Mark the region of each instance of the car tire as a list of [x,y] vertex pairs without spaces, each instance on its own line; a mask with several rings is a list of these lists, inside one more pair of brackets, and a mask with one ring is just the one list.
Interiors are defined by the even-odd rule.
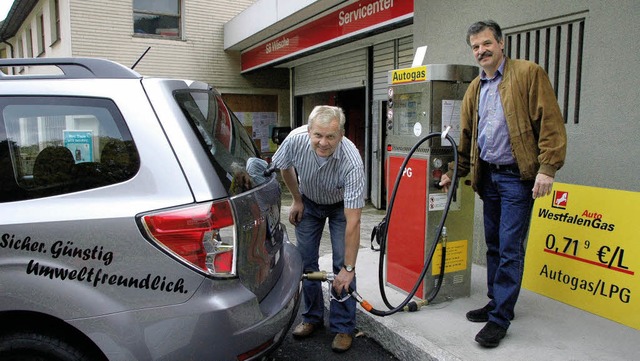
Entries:
[[89,361],[92,359],[78,348],[75,347],[63,339],[49,335],[40,334],[31,332],[13,332],[15,333],[5,334],[0,336],[0,360],[7,361],[16,361],[20,360],[37,361]]

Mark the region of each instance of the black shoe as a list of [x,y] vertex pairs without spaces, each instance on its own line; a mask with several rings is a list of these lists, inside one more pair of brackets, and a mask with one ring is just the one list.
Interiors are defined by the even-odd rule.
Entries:
[[489,318],[489,312],[493,310],[495,308],[489,304],[487,304],[482,308],[474,310],[467,312],[466,317],[469,321],[474,322],[487,322]]
[[475,337],[475,341],[481,345],[490,348],[497,347],[502,339],[505,337],[507,330],[499,325],[495,323],[490,321],[485,325]]

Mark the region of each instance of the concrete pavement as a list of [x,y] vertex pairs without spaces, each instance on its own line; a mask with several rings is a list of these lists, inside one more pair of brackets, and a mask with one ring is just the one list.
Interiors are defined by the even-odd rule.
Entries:
[[[484,348],[474,341],[474,337],[484,324],[467,322],[465,315],[467,311],[484,306],[489,301],[486,297],[486,268],[474,264],[472,271],[471,296],[423,307],[417,312],[401,312],[385,317],[374,316],[358,305],[357,318],[358,330],[376,341],[401,360],[478,361],[514,360],[541,361],[560,360],[599,361],[640,360],[640,331],[554,300],[525,289],[521,293],[516,309],[516,316],[499,347],[492,349]],[[373,228],[384,217],[385,212],[368,205],[363,209],[361,246],[356,267],[359,294],[375,308],[383,311],[387,310],[380,295],[378,279],[379,252],[370,250],[370,235]],[[328,235],[326,231],[321,252],[320,267],[324,270],[331,270],[331,258]],[[292,226],[286,221],[291,200],[284,194],[282,206],[283,221],[287,224],[288,235],[295,244],[295,233]],[[386,286],[387,299],[394,305],[399,305],[406,295]],[[327,282],[325,286],[325,302],[328,306]]]

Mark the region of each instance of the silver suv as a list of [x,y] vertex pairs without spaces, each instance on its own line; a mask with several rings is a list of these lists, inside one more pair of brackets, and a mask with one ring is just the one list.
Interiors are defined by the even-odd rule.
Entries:
[[0,360],[248,360],[262,357],[279,346],[296,315],[300,299],[301,259],[280,221],[281,187],[275,176],[265,171],[267,165],[249,135],[215,90],[201,82],[141,77],[137,72],[107,60],[86,58],[0,59],[0,68],[11,67],[14,73],[33,74],[34,69],[43,68],[42,75],[0,75]]

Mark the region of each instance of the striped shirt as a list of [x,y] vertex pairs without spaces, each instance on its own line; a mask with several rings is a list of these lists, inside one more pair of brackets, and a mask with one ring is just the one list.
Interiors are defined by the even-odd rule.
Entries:
[[300,192],[316,203],[326,205],[344,201],[344,208],[356,209],[364,207],[364,191],[365,183],[363,163],[359,152],[354,144],[347,138],[343,136],[341,142],[331,156],[324,163],[311,146],[310,138],[307,131],[300,131],[299,127],[290,133],[280,146],[272,158],[272,164],[279,169],[284,169],[294,166],[297,172]]

